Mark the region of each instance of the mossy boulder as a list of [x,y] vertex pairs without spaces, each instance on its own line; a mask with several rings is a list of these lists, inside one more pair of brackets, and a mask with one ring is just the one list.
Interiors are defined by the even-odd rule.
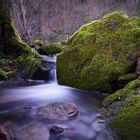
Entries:
[[[22,41],[17,32],[14,26],[10,12],[6,9],[0,9],[0,64],[1,62],[0,68],[3,72],[4,71],[9,74],[8,76],[10,79],[10,76],[16,75],[15,73],[20,67],[26,72],[27,68],[32,66],[31,63],[28,63],[29,60],[36,64],[37,63],[42,64],[43,58],[32,48]],[[30,78],[33,74],[35,70],[40,67],[40,65],[35,65],[36,67],[36,69],[33,69],[34,67],[32,69],[32,71],[29,71],[26,75],[27,78]],[[0,77],[0,81],[4,79]],[[4,72],[1,73],[4,74]],[[30,60],[29,58],[30,56]]]
[[59,41],[59,43],[47,44],[46,44],[41,40],[35,40],[35,44],[38,46],[39,46],[38,52],[43,55],[51,55],[60,53],[62,50],[62,45]]
[[121,12],[115,12],[110,14],[109,14],[99,20],[96,20],[88,24],[81,27],[65,44],[65,48],[62,53],[58,56],[57,63],[58,82],[61,84],[68,85],[75,87],[80,88],[91,90],[98,90],[104,92],[112,92],[117,89],[118,83],[118,78],[123,75],[131,73],[135,73],[136,64],[139,56],[140,56],[140,17],[132,17],[130,18]]
[[3,52],[3,55],[7,57],[13,58],[17,58],[17,57],[21,56],[25,57],[29,55],[38,56],[40,55],[34,50],[35,49],[30,48],[27,44],[22,41],[17,32],[13,24],[13,22],[9,11],[4,9],[1,9],[0,12],[0,30],[1,28],[0,37],[0,52]]
[[137,79],[131,82],[122,89],[116,92],[108,97],[105,98],[104,102],[104,106],[110,117],[108,124],[111,130],[115,135],[117,139],[122,140],[139,140],[140,138],[140,98],[140,78]]
[[47,54],[45,55],[53,54],[57,54],[61,52],[62,47],[61,43],[54,43],[56,44],[52,44],[44,45],[42,48],[42,50]]

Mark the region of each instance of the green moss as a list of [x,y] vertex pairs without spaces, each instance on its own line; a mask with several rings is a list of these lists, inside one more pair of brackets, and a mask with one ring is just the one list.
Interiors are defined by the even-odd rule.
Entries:
[[15,28],[14,27],[12,19],[9,11],[7,10],[1,9],[0,12],[0,26],[3,33],[1,37],[0,44],[1,48],[0,46],[0,51],[4,53],[3,54],[7,57],[11,57],[10,58],[12,57],[13,59],[17,58],[17,57],[22,55],[23,57],[27,57],[29,55],[35,56],[35,57],[40,55],[36,52],[36,51],[29,47],[26,43],[22,42],[22,41],[17,33]]
[[131,81],[139,77],[135,74],[137,73],[128,73],[130,74],[125,74],[125,75],[118,77],[118,81]]
[[35,39],[35,44],[41,48],[45,53],[47,55],[52,54],[56,54],[61,52],[63,48],[62,44],[59,42],[60,43],[47,44],[43,44],[45,43],[41,40],[37,39],[36,41]]
[[[14,77],[19,67],[23,66],[25,63],[25,61],[28,61],[28,57],[32,58],[32,60],[40,58],[38,59],[41,61],[43,60],[41,56],[32,48],[30,48],[27,44],[23,42],[17,33],[15,27],[14,27],[12,19],[9,11],[5,9],[0,9],[0,27],[2,34],[0,34],[0,52],[2,59],[6,60],[6,62],[4,65],[1,60],[0,63],[1,64],[2,62],[1,69],[7,72],[9,77]],[[27,68],[25,67],[24,67],[25,69]]]
[[3,65],[4,66],[6,62],[5,63],[5,59],[0,58],[0,67],[1,69]]
[[113,114],[112,118],[110,119],[108,123],[111,128],[111,130],[116,136],[119,140],[139,140],[140,136],[140,122],[139,124],[140,116],[140,96],[139,92],[140,88],[140,78],[139,78],[135,80],[126,85],[124,88],[105,98],[104,102],[104,106],[108,111],[108,113]]
[[140,55],[139,47],[140,43],[140,18],[137,17],[133,18],[129,18],[121,12],[115,12],[106,16],[99,20],[94,21],[88,24],[81,27],[68,41],[65,45],[66,46],[62,53],[58,56],[57,67],[58,77],[58,81],[60,84],[69,85],[75,87],[86,89],[103,91],[104,92],[111,92],[115,90],[118,84],[118,78],[123,75],[130,73],[134,73],[135,71],[136,63],[135,59]]
[[45,67],[47,67],[47,62],[43,60],[43,59],[39,57],[40,58],[34,58],[29,56],[29,57],[26,58],[24,62],[25,70],[25,77],[31,79],[34,74],[38,68]]
[[128,97],[130,98],[126,98],[124,102],[121,103],[122,108],[125,109],[129,108],[131,106],[136,106],[140,104],[140,98],[139,94],[135,95],[132,95]]
[[118,78],[118,84],[119,88],[120,88],[124,87],[127,83],[138,78],[138,75],[135,73],[127,73],[129,74],[125,74],[119,77]]
[[4,80],[8,79],[8,77],[5,71],[1,70],[0,71],[0,80]]
[[41,47],[45,52],[47,54],[56,54],[61,52],[62,47],[61,43],[55,43],[57,44],[53,44],[45,45]]
[[18,72],[17,68],[13,70],[8,73],[8,77],[10,78],[11,77],[15,77],[17,74],[17,70]]
[[139,109],[140,111],[140,106],[135,107],[132,106],[124,110],[122,110],[112,119],[111,123],[110,123],[113,128],[114,133],[117,135],[119,140],[139,140],[140,136],[140,113]]
[[37,40],[34,41],[34,43],[40,47],[44,46],[44,44],[42,40],[37,39]]
[[117,101],[121,101],[124,100],[124,99],[129,97],[130,96],[138,94],[137,93],[136,88],[140,86],[140,78],[137,79],[129,83],[125,86],[125,88],[119,90],[113,94],[105,98],[104,102],[104,106],[108,107],[108,106]]
[[[1,37],[1,41],[3,42],[0,42],[0,43],[5,42],[6,42],[7,39],[12,36],[16,36],[17,34],[12,21],[11,15],[9,11],[10,10],[4,9],[0,9],[0,24],[1,30],[3,33]],[[8,33],[5,33],[6,32]]]

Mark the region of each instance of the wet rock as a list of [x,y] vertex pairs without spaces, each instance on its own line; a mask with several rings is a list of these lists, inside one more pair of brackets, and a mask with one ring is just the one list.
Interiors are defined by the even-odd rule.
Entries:
[[98,123],[103,124],[105,123],[105,120],[101,119],[98,121]]
[[62,134],[60,133],[64,132],[65,128],[63,128],[63,126],[56,125],[52,125],[51,127],[50,125],[50,132],[56,134]]
[[77,134],[79,133],[74,130],[68,129],[67,129],[60,135],[66,137],[71,137],[79,135]]
[[32,122],[28,124],[26,124],[24,125],[17,130],[16,135],[17,140],[28,140],[26,139],[31,140],[49,140],[49,131],[46,126],[39,122]]
[[48,118],[54,120],[65,120],[75,116],[78,114],[78,110],[75,104],[71,103],[52,103],[44,107],[39,108],[37,112],[38,114],[43,116],[44,118]]
[[0,126],[0,140],[11,140],[11,135],[10,137],[9,133],[4,127]]
[[65,137],[66,138],[75,136],[79,135],[76,131],[76,130],[69,128],[67,128],[67,127],[63,125],[53,124],[54,125],[50,125],[49,128],[51,134],[55,134],[56,135],[60,138],[61,136],[61,139]]
[[140,74],[140,58],[139,58],[137,63],[136,72],[139,76]]
[[26,110],[32,110],[33,109],[31,105],[27,105],[23,108]]

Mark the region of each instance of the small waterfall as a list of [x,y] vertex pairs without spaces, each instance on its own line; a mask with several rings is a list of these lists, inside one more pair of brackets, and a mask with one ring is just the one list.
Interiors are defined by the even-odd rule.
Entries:
[[56,83],[57,83],[57,79],[56,68],[56,63],[54,63],[51,70],[49,71],[50,81],[52,81]]
[[50,69],[49,72],[49,80],[52,82],[57,83],[57,78],[56,65],[57,58],[56,55],[53,55],[49,56],[43,56],[44,59],[48,62],[49,68]]

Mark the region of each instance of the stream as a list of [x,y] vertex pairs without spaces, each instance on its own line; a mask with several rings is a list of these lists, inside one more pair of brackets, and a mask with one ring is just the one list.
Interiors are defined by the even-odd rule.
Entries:
[[[44,56],[49,63],[52,68],[49,73],[50,75],[50,79],[47,83],[40,85],[31,86],[25,87],[21,87],[2,89],[0,91],[0,123],[2,127],[6,128],[6,132],[7,138],[14,140],[26,140],[27,138],[30,140],[114,140],[105,128],[104,120],[100,117],[99,110],[101,107],[102,99],[95,94],[90,92],[69,87],[65,86],[58,85],[57,81],[56,66],[56,56],[48,57],[50,56]],[[0,140],[6,140],[5,138],[0,135]],[[55,111],[55,116],[54,113],[51,109],[52,107]],[[68,116],[69,112],[74,116]],[[73,109],[75,111],[70,112]],[[68,111],[68,114],[65,112]],[[66,110],[62,110],[65,108]]]

